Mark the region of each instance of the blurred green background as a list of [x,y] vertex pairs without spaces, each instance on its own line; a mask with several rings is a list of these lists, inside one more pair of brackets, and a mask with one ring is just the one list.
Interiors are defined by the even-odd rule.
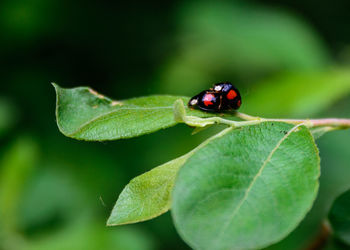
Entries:
[[[67,0],[1,0],[0,5],[0,194],[0,250],[55,249],[92,249],[189,249],[176,233],[169,213],[148,222],[114,228],[105,228],[105,223],[120,192],[130,179],[158,165],[185,153],[211,134],[212,130],[191,136],[192,129],[182,125],[138,138],[105,143],[80,142],[65,137],[59,133],[55,121],[55,94],[50,82],[55,82],[64,87],[87,85],[113,98],[118,99],[154,94],[193,95],[218,81],[231,80],[241,91],[243,102],[242,111],[254,115],[270,117],[350,117],[350,34],[348,30],[350,23],[350,2],[345,0],[305,1],[286,0],[246,1],[129,1],[123,2]],[[322,161],[321,187],[317,201],[308,216],[289,237],[269,249],[305,249],[317,235],[322,221],[335,197],[350,186],[350,131],[335,131],[318,140]]]

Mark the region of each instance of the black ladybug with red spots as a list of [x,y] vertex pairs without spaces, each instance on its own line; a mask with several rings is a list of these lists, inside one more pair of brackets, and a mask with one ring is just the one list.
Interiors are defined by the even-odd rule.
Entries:
[[233,86],[230,82],[221,82],[223,83],[218,83],[208,90],[203,91],[197,95],[191,98],[188,104],[189,107],[192,108],[197,107],[202,110],[212,112],[220,112],[234,109],[238,109],[241,105],[241,97],[238,89]]

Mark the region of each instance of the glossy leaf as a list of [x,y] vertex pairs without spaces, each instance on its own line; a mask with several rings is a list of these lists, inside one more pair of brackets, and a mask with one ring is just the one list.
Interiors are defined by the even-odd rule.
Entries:
[[332,226],[335,236],[343,242],[349,245],[350,245],[350,190],[348,190],[348,191],[344,193],[337,198],[333,204],[329,214],[329,220]]
[[249,249],[262,248],[280,240],[290,233],[304,217],[311,207],[316,196],[318,188],[319,166],[320,162],[317,149],[312,136],[306,127],[274,122],[267,122],[257,125],[229,131],[223,136],[212,141],[189,158],[179,172],[173,192],[172,215],[177,229],[184,240],[194,249]]
[[[176,96],[155,96],[143,97],[120,101],[115,101],[98,93],[90,88],[86,87],[80,87],[69,89],[62,88],[54,84],[57,96],[56,113],[57,123],[60,130],[66,136],[81,140],[94,140],[98,141],[107,140],[112,140],[133,137],[157,131],[157,130],[173,126],[177,123],[174,119],[173,108],[173,103],[178,99],[182,99],[186,104],[189,98]],[[204,117],[210,116],[210,114],[194,110],[190,110],[186,107],[189,114]]]
[[107,226],[112,226],[133,223],[148,220],[158,216],[166,212],[170,209],[171,201],[170,197],[178,171],[188,158],[211,141],[225,134],[227,130],[223,130],[223,131],[206,140],[193,150],[186,154],[151,170],[133,179],[124,189],[120,195],[112,212],[110,217],[107,222]]
[[321,72],[304,72],[283,74],[263,82],[255,88],[251,89],[251,93],[245,97],[245,103],[249,103],[249,105],[242,106],[242,111],[253,115],[256,114],[263,117],[292,116],[299,118],[303,117],[308,118],[327,108],[338,100],[344,97],[350,93],[350,70],[336,70]]

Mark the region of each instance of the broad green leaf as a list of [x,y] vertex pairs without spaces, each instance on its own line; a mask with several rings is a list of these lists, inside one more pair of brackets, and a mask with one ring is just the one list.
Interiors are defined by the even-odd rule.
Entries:
[[117,201],[107,222],[107,226],[112,226],[133,223],[148,220],[158,216],[166,212],[170,209],[171,202],[170,195],[174,185],[175,179],[179,169],[191,155],[214,139],[224,135],[228,130],[226,129],[210,138],[205,141],[193,150],[186,154],[151,170],[135,178],[124,188]]
[[242,111],[254,115],[275,117],[280,116],[310,117],[325,109],[332,104],[350,93],[350,70],[337,70],[318,72],[303,72],[283,74],[261,83],[258,87],[252,89],[250,94],[246,96],[244,102],[248,104],[242,106]]
[[[113,140],[133,137],[153,132],[163,128],[174,126],[178,122],[174,121],[173,104],[177,99],[182,99],[186,104],[189,98],[176,96],[155,96],[143,97],[120,101],[114,101],[106,97],[87,87],[80,87],[69,89],[62,88],[54,84],[57,96],[56,113],[57,123],[60,130],[66,136],[82,140],[94,140],[98,141],[107,140]],[[189,114],[204,117],[213,115],[195,110],[191,110],[186,107]]]
[[317,148],[307,127],[275,122],[265,122],[258,125],[245,127],[230,131],[222,137],[213,140],[190,157],[179,172],[172,195],[172,213],[175,225],[183,239],[194,249],[249,249],[262,248],[280,240],[290,233],[299,223],[310,209],[317,194],[320,161]]
[[329,220],[332,226],[333,231],[336,237],[346,244],[350,245],[350,190],[348,190],[337,198],[333,204],[329,214]]

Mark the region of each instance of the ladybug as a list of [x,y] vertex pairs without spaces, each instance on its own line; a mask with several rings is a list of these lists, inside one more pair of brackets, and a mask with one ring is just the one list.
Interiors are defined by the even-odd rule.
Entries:
[[213,91],[214,90],[206,90],[204,91],[203,91],[197,95],[191,98],[188,104],[189,107],[197,107],[202,110],[212,112],[219,112],[221,109],[222,98],[221,93]]
[[213,87],[208,90],[203,91],[197,95],[191,98],[188,104],[189,108],[196,107],[202,110],[210,112],[220,112],[228,110],[237,109],[241,106],[241,97],[238,89],[234,87],[231,83],[227,82],[223,82],[221,83],[216,83]]

